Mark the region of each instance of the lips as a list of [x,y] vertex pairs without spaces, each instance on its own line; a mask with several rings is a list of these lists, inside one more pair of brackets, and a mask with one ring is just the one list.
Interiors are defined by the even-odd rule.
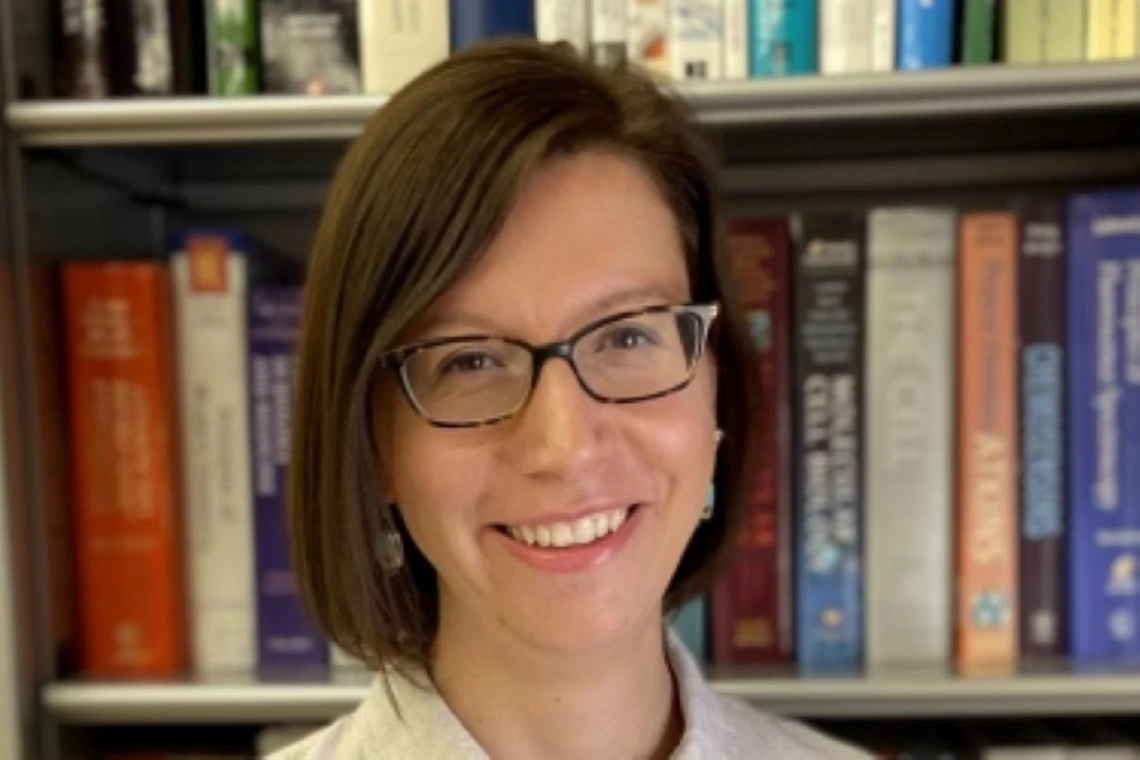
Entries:
[[582,571],[604,563],[624,546],[640,524],[644,510],[642,503],[633,503],[625,507],[597,511],[571,519],[554,519],[524,524],[498,525],[497,538],[510,554],[535,568],[554,573],[569,573]]

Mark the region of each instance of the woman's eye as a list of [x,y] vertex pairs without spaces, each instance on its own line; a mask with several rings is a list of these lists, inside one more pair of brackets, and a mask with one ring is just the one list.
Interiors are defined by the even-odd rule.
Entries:
[[441,364],[439,370],[440,375],[467,373],[474,373],[500,367],[504,365],[498,358],[486,353],[466,353],[450,357]]
[[626,326],[611,330],[600,343],[600,349],[607,349],[612,348],[628,350],[654,345],[658,342],[655,337],[649,330]]

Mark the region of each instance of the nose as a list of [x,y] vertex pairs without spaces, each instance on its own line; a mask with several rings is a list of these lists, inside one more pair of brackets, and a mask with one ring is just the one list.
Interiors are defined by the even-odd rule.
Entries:
[[545,363],[528,402],[515,419],[511,450],[516,461],[525,474],[537,476],[564,477],[588,467],[605,454],[606,439],[600,403],[591,398],[581,386],[573,370],[566,361],[556,359]]

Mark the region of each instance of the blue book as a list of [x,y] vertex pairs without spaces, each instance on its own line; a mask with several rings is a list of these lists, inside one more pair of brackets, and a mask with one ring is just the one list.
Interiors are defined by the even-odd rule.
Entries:
[[796,653],[803,673],[851,672],[862,666],[864,641],[863,608],[863,442],[865,231],[861,215],[807,215],[797,222],[799,246],[794,261],[793,417],[794,421],[795,519]]
[[691,600],[684,605],[671,616],[670,625],[697,660],[707,660],[706,645],[706,601],[704,597],[698,597]]
[[249,326],[252,477],[254,504],[258,638],[258,664],[265,672],[327,671],[329,651],[327,640],[306,617],[298,594],[291,562],[285,512],[286,473],[288,465],[291,402],[294,392],[297,343],[300,330],[301,293],[299,287],[252,287],[249,294]]
[[953,44],[955,33],[955,0],[900,0],[898,5],[897,50],[898,67],[902,70],[914,70],[947,67],[953,62]]
[[1070,201],[1068,292],[1069,385],[1068,414],[1071,436],[1068,454],[1070,517],[1070,638],[1072,659],[1079,664],[1140,658],[1140,398],[1140,190],[1115,190],[1075,196]]
[[534,0],[450,0],[450,41],[452,53],[489,38],[512,35],[535,36]]
[[763,77],[815,73],[818,69],[818,43],[817,0],[750,0],[748,9],[750,72],[752,77]]

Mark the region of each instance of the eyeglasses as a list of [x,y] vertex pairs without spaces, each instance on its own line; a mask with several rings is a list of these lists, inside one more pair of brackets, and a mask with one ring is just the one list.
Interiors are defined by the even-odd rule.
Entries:
[[390,351],[380,358],[381,365],[396,373],[409,404],[428,422],[438,427],[475,427],[497,423],[518,412],[529,400],[545,362],[556,357],[567,361],[584,391],[598,402],[620,404],[640,402],[668,395],[687,386],[707,345],[710,327],[719,312],[719,304],[662,305],[616,314],[591,323],[566,340],[537,346],[516,339],[483,335],[470,335],[428,340]]

